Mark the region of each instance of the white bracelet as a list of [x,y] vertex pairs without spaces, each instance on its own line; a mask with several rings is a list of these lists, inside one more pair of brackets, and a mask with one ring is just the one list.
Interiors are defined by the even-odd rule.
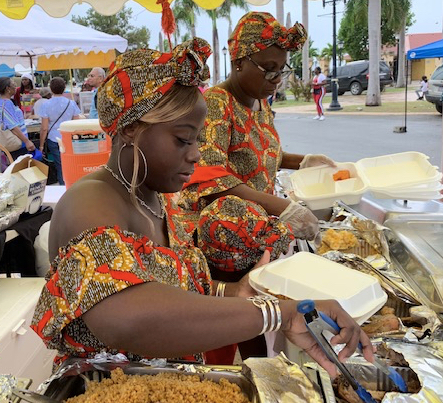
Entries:
[[218,297],[224,297],[225,295],[226,282],[220,281],[219,282],[217,286],[215,296]]
[[267,304],[264,298],[266,298],[267,297],[257,296],[252,296],[254,297],[249,297],[248,300],[252,302],[255,306],[261,309],[263,317],[263,327],[259,335],[263,334],[267,331],[269,323],[268,319],[268,315]]
[[270,301],[272,301],[274,309],[275,309],[276,316],[276,320],[275,325],[270,331],[276,332],[276,331],[280,330],[282,323],[282,319],[281,310],[279,306],[279,302],[278,298],[274,298]]

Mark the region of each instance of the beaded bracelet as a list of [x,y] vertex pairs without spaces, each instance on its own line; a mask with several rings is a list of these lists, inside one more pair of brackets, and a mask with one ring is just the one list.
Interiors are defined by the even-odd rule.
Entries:
[[219,282],[217,286],[215,296],[218,297],[224,297],[225,295],[226,282],[220,281]]

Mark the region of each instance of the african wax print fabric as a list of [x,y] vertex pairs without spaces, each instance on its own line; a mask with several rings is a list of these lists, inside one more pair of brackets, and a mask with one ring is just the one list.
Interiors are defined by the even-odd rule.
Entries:
[[207,259],[212,273],[216,270],[229,271],[249,271],[259,260],[265,250],[269,250],[271,255],[271,261],[288,252],[289,245],[295,238],[287,225],[276,218],[268,215],[264,208],[253,202],[244,200],[236,196],[229,195],[215,200],[201,212],[198,228],[198,245]]
[[[274,126],[272,112],[265,99],[261,101],[261,111],[254,111],[238,102],[230,93],[220,87],[211,87],[204,94],[208,110],[203,129],[198,138],[201,158],[189,183],[185,184],[179,204],[188,212],[200,212],[208,203],[204,200],[205,196],[222,192],[244,183],[258,191],[273,194],[276,175],[282,160],[282,151],[279,137]],[[197,223],[198,216],[189,219]]]
[[130,124],[135,122],[155,107],[164,94],[168,92],[175,83],[185,86],[197,86],[200,82],[209,79],[209,68],[205,63],[212,52],[209,44],[204,40],[196,37],[175,47],[171,53],[162,53],[156,50],[146,49],[140,49],[128,52],[118,56],[110,66],[108,75],[98,90],[97,99],[97,108],[102,129],[112,136]]
[[[108,348],[91,333],[82,319],[82,315],[102,300],[131,286],[154,281],[180,288],[184,290],[207,295],[211,295],[211,278],[206,261],[201,251],[189,243],[190,237],[184,240],[180,239],[180,233],[187,237],[186,231],[172,232],[178,223],[168,216],[169,247],[158,246],[145,236],[123,230],[118,227],[101,227],[88,229],[70,241],[66,246],[59,249],[59,253],[52,263],[47,279],[47,283],[42,292],[35,311],[31,327],[43,340],[48,348],[59,350],[55,361],[57,365],[70,357],[93,357],[97,352],[106,351],[114,354],[118,352],[126,354],[130,360],[137,360],[142,357],[126,352]],[[174,210],[172,197],[165,197],[170,212]],[[192,360],[202,360],[199,355]]]
[[307,37],[307,33],[303,25],[297,22],[294,26],[288,29],[279,23],[271,14],[264,12],[249,12],[242,17],[237,24],[228,41],[228,46],[231,60],[236,60],[263,50],[273,45],[276,45],[285,50],[300,50],[306,41]]

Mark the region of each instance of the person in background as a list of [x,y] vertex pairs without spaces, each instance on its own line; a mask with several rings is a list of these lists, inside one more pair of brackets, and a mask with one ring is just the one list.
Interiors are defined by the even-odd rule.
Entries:
[[428,93],[428,81],[427,76],[422,76],[422,79],[420,83],[420,87],[419,89],[415,91],[417,95],[417,100],[423,100],[425,95]]
[[92,91],[94,89],[88,82],[84,82],[81,87],[81,92],[88,91]]
[[35,146],[33,142],[29,140],[22,110],[11,101],[11,97],[16,93],[16,87],[14,82],[11,78],[3,77],[0,80],[0,111],[0,119],[5,130],[9,130],[22,141],[22,147],[17,150],[11,152],[12,157],[15,159],[19,156],[35,150]]
[[[174,209],[177,193],[188,180],[200,155],[197,142],[198,134],[204,123],[207,107],[196,84],[210,76],[206,61],[211,52],[209,44],[200,38],[195,38],[178,46],[166,54],[148,49],[131,51],[118,56],[98,92],[98,111],[102,129],[113,138],[111,154],[106,165],[73,184],[58,202],[51,220],[49,239],[49,254],[52,261],[47,284],[43,289],[34,314],[32,327],[48,347],[57,350],[56,365],[70,357],[94,357],[98,352],[123,353],[133,362],[143,357],[178,358],[202,362],[202,352],[224,345],[250,339],[270,328],[264,325],[269,317],[273,327],[281,327],[286,336],[333,374],[337,371],[308,332],[302,315],[297,312],[295,301],[273,299],[269,305],[251,289],[247,280],[229,284],[221,291],[218,282],[212,280],[205,258],[173,214],[166,213]],[[371,343],[359,326],[335,301],[317,301],[317,308],[334,319],[342,329],[331,341],[347,345],[339,354],[341,361],[351,355],[361,340],[366,358],[373,358]],[[276,319],[277,307],[281,311],[281,321]],[[266,251],[262,263],[270,259]]]
[[105,76],[105,72],[103,68],[99,67],[94,67],[88,75],[87,78],[87,82],[90,86],[94,87],[93,91],[93,95],[90,109],[89,114],[90,119],[98,119],[97,104],[97,94],[98,88],[104,80]]
[[59,131],[59,127],[62,122],[73,119],[78,119],[80,114],[80,110],[75,102],[66,98],[63,96],[66,86],[64,79],[60,77],[55,77],[50,82],[50,88],[53,94],[52,98],[47,101],[42,107],[40,111],[40,115],[42,119],[40,134],[40,149],[43,153],[45,141],[47,141],[48,150],[53,157],[57,173],[57,178],[59,185],[64,185],[59,145],[56,138],[60,136]]
[[14,96],[14,101],[15,105],[19,107],[23,111],[24,115],[31,114],[32,110],[32,101],[26,101],[22,102],[22,94],[31,94],[39,92],[35,88],[32,74],[24,73],[21,77],[21,83],[20,87],[17,87]]
[[316,105],[317,111],[317,115],[312,119],[322,121],[325,119],[323,106],[322,103],[323,98],[326,92],[325,86],[326,84],[326,77],[321,71],[321,67],[316,67],[314,71],[314,77],[312,81],[311,85],[313,89],[313,95],[314,101]]
[[201,93],[203,94],[209,87],[209,80],[210,79],[206,80],[205,81],[200,83],[198,87]]
[[[301,49],[306,39],[306,30],[298,23],[288,30],[270,14],[262,12],[249,12],[241,18],[228,40],[228,44],[231,61],[231,75],[226,81],[207,90],[204,94],[208,109],[204,127],[198,138],[199,145],[202,156],[189,182],[185,184],[179,203],[181,209],[179,217],[189,232],[197,232],[199,245],[208,261],[213,278],[228,283],[238,281],[251,269],[265,250],[270,250],[272,260],[287,252],[294,237],[312,240],[319,234],[318,221],[310,210],[289,198],[280,198],[274,194],[277,171],[281,168],[297,169],[324,164],[335,165],[332,160],[322,155],[302,155],[283,152],[271,109],[266,99],[273,94],[284,77],[292,73],[286,69],[287,51]],[[256,340],[238,345],[242,358],[266,355],[265,337],[261,336]],[[232,364],[236,347],[228,346],[226,353],[222,351],[211,353],[211,364]]]
[[39,89],[39,95],[42,97],[34,103],[34,115],[39,116],[40,116],[41,107],[52,97],[52,93],[50,89],[46,87]]

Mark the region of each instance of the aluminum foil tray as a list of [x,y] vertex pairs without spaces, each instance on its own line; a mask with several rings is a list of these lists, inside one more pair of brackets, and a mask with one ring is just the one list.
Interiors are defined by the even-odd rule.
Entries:
[[[154,375],[165,372],[172,373],[179,373],[193,375],[198,375],[203,379],[207,379],[217,382],[223,377],[233,383],[237,384],[249,399],[252,403],[259,403],[255,387],[246,377],[241,374],[241,367],[237,366],[211,366],[179,364],[167,364],[166,367],[152,367],[139,363],[120,363],[122,364],[112,363],[94,364],[94,369],[83,372],[82,369],[69,371],[62,376],[51,381],[47,387],[44,395],[61,401],[84,393],[86,389],[87,380],[94,380],[98,381],[104,378],[109,378],[111,370],[120,366],[126,374],[141,375]],[[70,359],[63,364],[59,371],[76,362],[82,363],[86,360]],[[191,368],[195,372],[190,371]]]

